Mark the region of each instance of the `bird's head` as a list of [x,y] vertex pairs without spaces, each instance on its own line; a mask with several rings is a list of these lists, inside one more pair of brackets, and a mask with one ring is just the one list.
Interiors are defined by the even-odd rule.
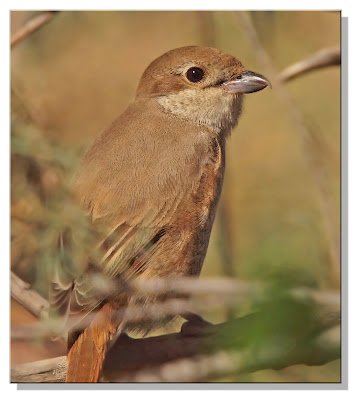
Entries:
[[215,48],[191,46],[172,50],[164,54],[152,62],[144,72],[138,86],[136,98],[156,98],[164,111],[180,118],[190,120],[195,123],[206,125],[218,131],[230,131],[236,123],[240,114],[243,95],[261,90],[271,83],[262,75],[246,70],[238,59]]

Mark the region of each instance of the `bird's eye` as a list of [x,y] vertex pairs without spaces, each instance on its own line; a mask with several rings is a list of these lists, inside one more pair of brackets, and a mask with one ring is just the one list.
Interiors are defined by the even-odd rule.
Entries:
[[204,76],[204,72],[201,68],[197,67],[190,67],[186,73],[186,76],[189,81],[194,83],[198,82],[202,80]]

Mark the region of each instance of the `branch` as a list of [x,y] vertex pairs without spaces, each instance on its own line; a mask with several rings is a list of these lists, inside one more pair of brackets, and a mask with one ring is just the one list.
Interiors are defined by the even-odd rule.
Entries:
[[[281,313],[276,303],[267,305],[259,312],[217,325],[205,324],[194,334],[187,329],[191,322],[184,324],[180,333],[137,339],[122,335],[113,345],[107,356],[103,373],[103,381],[168,381],[198,381],[226,375],[230,373],[240,373],[253,371],[265,368],[280,368],[300,363],[311,365],[321,365],[340,356],[339,326],[340,322],[340,298],[338,293],[313,290],[308,288],[295,288],[286,291],[282,300],[285,309],[293,302],[308,311],[311,318],[302,320],[302,314],[290,313],[273,326],[272,315]],[[216,302],[199,299],[173,299],[161,304],[153,304],[153,309],[131,308],[130,315],[134,321],[143,319],[143,310],[147,319],[151,320],[166,315],[178,315],[183,310],[187,311],[213,308],[218,303],[217,298],[223,288],[233,295],[237,289],[234,281],[218,281],[216,288],[210,280],[182,280],[167,282],[161,279],[135,283],[138,290],[140,286],[144,293],[165,293],[172,290],[182,293],[204,293],[212,291],[216,294]],[[66,357],[58,357],[53,359],[38,361],[21,365],[12,369],[11,378],[13,382],[60,382],[65,380],[67,366]],[[12,273],[11,295],[35,315],[41,316],[47,306],[47,301],[30,289],[28,285]],[[29,337],[36,335],[36,329],[41,329],[48,334],[48,327],[42,323],[26,326]],[[252,347],[252,333],[265,331],[259,346]],[[246,293],[254,294],[254,298],[263,300],[261,290],[250,291]]]
[[39,318],[47,311],[49,306],[47,300],[46,300],[36,292],[32,290],[30,284],[20,279],[15,273],[11,272],[11,296],[27,310],[35,316]]
[[286,367],[298,364],[315,365],[321,365],[339,358],[340,356],[340,327],[338,326],[328,330],[318,337],[311,343],[303,347],[296,347],[286,353],[280,352],[273,354],[269,351],[262,349],[261,353],[256,353],[254,357],[251,351],[242,351],[230,352],[220,351],[211,355],[195,355],[190,358],[185,358],[163,364],[156,368],[149,367],[144,369],[121,376],[120,379],[116,379],[112,370],[113,382],[207,382],[208,380],[224,378],[230,375],[235,375],[252,372],[264,369],[272,369],[279,370]]
[[65,380],[67,367],[67,361],[66,356],[62,356],[49,359],[32,362],[23,364],[11,369],[11,382],[62,382]]
[[[164,302],[147,305],[145,309],[139,305],[131,305],[118,309],[117,318],[122,319],[125,313],[128,323],[136,323],[146,321],[151,322],[167,316],[173,316],[193,312],[200,313],[218,308],[236,304],[241,300],[248,297],[256,297],[262,295],[263,289],[259,283],[251,283],[228,279],[200,279],[188,277],[179,277],[175,279],[156,278],[144,280],[140,278],[132,281],[127,288],[121,286],[120,290],[134,290],[144,295],[153,295],[178,293],[180,295],[189,295],[189,297],[181,298],[170,298]],[[24,281],[11,271],[11,296],[28,311],[41,320],[34,323],[12,327],[11,338],[17,340],[36,340],[55,335],[63,336],[65,332],[71,329],[75,324],[77,328],[85,328],[91,321],[94,313],[88,313],[85,318],[81,315],[68,318],[65,326],[63,319],[46,318],[49,307],[48,301],[32,290],[30,284]],[[98,284],[104,296],[118,293],[118,288],[113,281],[98,277]],[[216,301],[219,295],[220,302]],[[200,295],[201,301],[197,301]]]
[[314,70],[323,68],[331,66],[335,66],[340,65],[341,61],[341,55],[340,48],[335,47],[331,48],[322,49],[305,59],[293,64],[282,71],[278,76],[278,80],[282,82],[286,82],[291,80],[306,73]]
[[39,29],[52,20],[55,15],[59,11],[47,11],[36,15],[25,23],[16,33],[12,35],[11,40],[11,50],[13,48]]
[[[244,282],[231,279],[201,279],[186,277],[175,279],[158,278],[145,280],[141,279],[133,280],[128,290],[134,289],[142,295],[161,295],[178,293],[179,298],[169,298],[163,302],[148,304],[144,308],[140,305],[133,304],[118,309],[117,314],[118,320],[122,320],[124,315],[128,325],[155,321],[170,316],[182,315],[186,313],[202,313],[208,311],[212,311],[221,307],[236,306],[242,301],[249,299],[257,301],[264,299],[266,295],[265,286],[259,283]],[[63,319],[45,318],[37,322],[23,326],[12,327],[11,339],[30,340],[36,340],[55,335],[62,335],[73,326],[77,328],[85,328],[91,321],[94,314],[89,312],[85,318],[81,315],[68,318],[65,325]],[[340,312],[340,298],[339,293],[330,291],[320,291],[308,288],[300,287],[287,290],[286,295],[296,301],[307,304],[313,304],[318,309],[317,313]],[[19,278],[15,273],[11,272],[11,296],[25,308],[37,317],[45,317],[49,306],[47,301],[38,294],[30,289],[30,285]],[[101,287],[106,289],[109,293],[116,294],[115,288],[108,282],[101,280]],[[188,297],[180,298],[181,295],[188,295]],[[316,319],[321,320],[317,314]]]
[[[109,352],[106,359],[103,374],[103,381],[118,382],[190,382],[211,379],[238,373],[251,372],[267,368],[279,369],[296,364],[321,365],[340,357],[340,317],[338,312],[334,318],[327,314],[327,319],[321,318],[320,323],[329,327],[314,335],[308,340],[286,340],[282,338],[277,342],[271,340],[258,347],[252,348],[246,346],[245,335],[253,329],[262,318],[266,318],[266,313],[258,313],[217,325],[210,325],[198,336],[188,336],[185,329],[178,333],[140,339],[133,339],[126,335],[121,335]],[[65,356],[29,363],[11,369],[11,382],[61,382],[65,379],[67,364]],[[227,336],[233,329],[237,332],[243,332],[238,336]]]

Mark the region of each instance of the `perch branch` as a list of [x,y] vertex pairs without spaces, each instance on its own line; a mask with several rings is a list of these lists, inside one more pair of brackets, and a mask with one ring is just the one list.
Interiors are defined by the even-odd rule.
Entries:
[[47,11],[36,15],[29,20],[16,32],[12,35],[11,40],[11,50],[17,45],[46,24],[53,19],[53,18],[58,11]]
[[308,72],[319,69],[331,66],[335,66],[340,65],[341,61],[341,55],[340,48],[335,47],[333,48],[328,48],[322,49],[305,59],[293,64],[282,71],[278,76],[278,80],[282,82],[286,82],[291,80]]
[[[227,336],[227,332],[231,332],[233,328],[238,332],[249,332],[262,317],[261,312],[217,325],[211,325],[199,335],[189,336],[183,333],[177,333],[139,339],[133,339],[126,335],[120,336],[107,355],[103,373],[103,381],[120,382],[170,382],[197,381],[215,378],[232,373],[252,372],[266,368],[280,369],[294,364],[320,365],[340,357],[340,317],[338,312],[333,319],[331,313],[325,322],[321,315],[321,323],[327,327],[308,340],[296,341],[280,339],[278,344],[270,341],[257,348],[245,348],[245,340],[241,337]],[[11,382],[62,382],[65,378],[67,364],[66,357],[58,357],[53,359],[38,361],[17,366],[11,370]],[[225,349],[220,348],[220,343],[225,345]]]
[[257,354],[253,357],[252,353],[248,351],[240,351],[230,352],[220,351],[216,353],[208,355],[194,355],[193,357],[180,359],[170,362],[165,363],[157,368],[148,367],[137,372],[132,372],[122,376],[118,379],[112,379],[116,382],[200,382],[227,377],[229,375],[236,375],[266,369],[272,369],[279,370],[286,367],[298,364],[313,365],[321,365],[339,358],[340,356],[340,329],[338,325],[328,330],[318,337],[306,347],[295,348],[285,353],[272,354],[263,350],[261,354]]

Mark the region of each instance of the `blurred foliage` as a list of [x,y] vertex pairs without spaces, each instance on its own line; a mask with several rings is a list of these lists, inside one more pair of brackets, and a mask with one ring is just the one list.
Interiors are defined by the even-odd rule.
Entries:
[[89,259],[97,256],[95,251],[98,240],[98,227],[94,228],[88,217],[71,194],[70,186],[71,178],[78,155],[69,149],[58,144],[49,139],[30,121],[24,122],[17,118],[15,113],[12,120],[11,129],[11,152],[12,172],[11,213],[12,223],[11,238],[12,246],[11,263],[14,270],[27,281],[33,283],[35,287],[43,296],[47,297],[50,280],[55,271],[64,277],[75,276],[86,267]]
[[[69,192],[70,182],[81,154],[102,128],[124,109],[133,96],[139,77],[149,62],[169,49],[192,44],[216,46],[236,56],[251,70],[260,72],[255,53],[233,14],[229,12],[77,12],[69,11],[60,13],[47,25],[12,50],[11,57],[12,114],[11,137],[12,166],[11,251],[12,268],[24,279],[33,283],[42,294],[46,295],[48,274],[58,264],[82,266],[93,248],[95,233]],[[338,283],[332,278],[327,240],[312,173],[307,167],[295,130],[272,89],[246,97],[244,112],[227,145],[227,167],[222,197],[203,271],[204,276],[233,276],[244,279],[271,282],[272,289],[263,303],[242,305],[240,312],[256,309],[265,310],[265,319],[249,332],[231,331],[251,346],[282,344],[278,331],[288,338],[292,333],[300,336],[311,322],[311,309],[288,300],[282,290],[296,285],[322,288],[337,287]],[[331,68],[306,75],[286,86],[316,133],[318,144],[312,152],[324,165],[329,185],[327,194],[333,201],[332,223],[338,233],[340,228],[340,72],[338,68]],[[307,56],[320,48],[340,44],[340,13],[316,12],[273,12],[261,11],[250,13],[261,40],[279,70]],[[233,378],[237,381],[338,381],[340,372],[338,362],[320,367],[297,366],[278,371],[266,371]],[[67,256],[58,252],[59,235],[69,227],[76,228],[76,244]],[[33,13],[19,11],[11,13],[11,29],[14,33]],[[224,315],[216,315],[217,320],[224,319]]]
[[243,320],[234,320],[223,333],[220,341],[217,345],[231,350],[244,351],[246,367],[250,368],[250,363],[256,367],[262,363],[262,369],[269,368],[276,362],[286,356],[296,346],[303,341],[308,347],[309,341],[309,337],[307,332],[311,332],[315,325],[315,320],[314,309],[311,304],[306,304],[294,300],[289,296],[281,291],[281,293],[275,293],[275,296],[267,298],[254,306],[258,311],[251,314],[243,318]]

